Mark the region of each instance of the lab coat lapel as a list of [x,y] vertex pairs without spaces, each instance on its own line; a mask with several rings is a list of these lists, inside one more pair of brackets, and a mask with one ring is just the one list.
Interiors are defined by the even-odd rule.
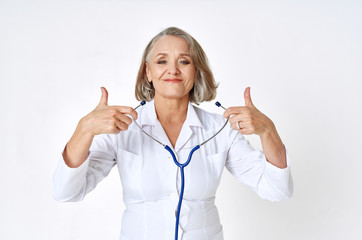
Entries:
[[144,107],[142,114],[141,116],[140,114],[139,124],[142,126],[140,127],[149,126],[153,126],[153,128],[156,124],[157,118],[155,111],[154,102],[152,99],[151,101],[147,103]]
[[[179,135],[175,147],[176,152],[184,146],[188,141],[191,137],[193,133],[192,127],[203,127],[203,126],[195,110],[195,108],[189,101],[188,107],[187,116]],[[172,146],[162,126],[158,120],[155,110],[154,102],[152,99],[146,106],[145,113],[145,117],[141,121],[141,126],[148,125],[153,126],[152,130],[153,130],[152,136],[153,136],[162,143],[172,147]]]
[[189,102],[188,107],[187,116],[177,140],[175,147],[175,151],[178,152],[188,141],[194,133],[191,127],[194,126],[199,127],[203,127],[200,120],[199,119],[193,105]]
[[[171,184],[174,182],[175,177],[177,173],[177,167],[174,163],[172,158],[170,154],[167,150],[163,149],[161,145],[160,145],[155,148],[158,152],[157,155],[158,157],[152,159],[154,165],[155,165],[159,172],[160,181],[164,183],[169,183],[168,189],[173,189],[174,185]],[[140,121],[142,128],[146,126],[150,126],[148,133],[163,144],[169,145],[172,149],[172,146],[162,126],[158,120],[155,110],[154,101],[152,100],[146,104],[144,111],[142,115],[142,119]],[[155,142],[146,136],[147,140],[154,142],[152,144],[159,145]],[[152,158],[154,155],[150,154],[152,155],[145,158],[147,159],[150,157]]]
[[181,130],[176,143],[175,147],[175,151],[178,152],[187,142],[190,138],[192,136],[193,132],[189,125],[187,125],[184,123]]
[[144,116],[145,117],[141,119],[141,126],[143,127],[149,125],[147,126],[152,126],[152,133],[150,133],[152,137],[153,137],[162,143],[171,146],[170,142],[162,126],[158,120],[157,117],[154,104],[154,100],[151,100],[145,107],[144,112],[145,110]]

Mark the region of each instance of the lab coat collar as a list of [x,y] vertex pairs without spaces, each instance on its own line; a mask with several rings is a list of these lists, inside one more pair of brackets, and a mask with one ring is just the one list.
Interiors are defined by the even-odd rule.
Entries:
[[[154,104],[154,100],[149,101],[151,102],[146,103],[143,110],[144,112],[142,119],[140,119],[140,123],[142,127],[146,125],[152,126],[156,126],[157,120],[158,122]],[[187,115],[184,125],[200,127],[203,128],[203,126],[195,110],[195,107],[189,101]]]
[[157,121],[157,116],[155,111],[154,102],[152,99],[151,101],[146,103],[143,110],[142,117],[140,120],[140,124],[142,128],[143,127],[146,125],[151,126],[155,126]]
[[190,126],[194,126],[203,128],[203,126],[195,110],[195,106],[192,105],[191,102],[189,102],[188,107],[187,116],[185,121],[184,124],[186,124]]

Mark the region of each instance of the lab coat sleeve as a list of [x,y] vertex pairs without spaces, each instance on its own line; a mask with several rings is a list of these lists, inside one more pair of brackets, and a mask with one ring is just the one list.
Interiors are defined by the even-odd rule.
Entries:
[[241,182],[251,187],[261,198],[272,201],[278,201],[291,198],[293,191],[293,184],[290,167],[290,160],[287,153],[287,167],[283,169],[278,168],[267,161],[263,152],[254,149],[250,144],[243,136],[244,135],[238,133],[231,144],[225,166],[229,172]]
[[52,195],[55,200],[64,202],[69,201],[82,201],[86,194],[93,190],[100,181],[107,176],[112,168],[116,163],[116,144],[114,140],[111,136],[104,134],[102,135],[96,135],[93,140],[87,159],[83,164],[76,168],[71,168],[66,165],[63,158],[63,155],[61,155],[53,177]]

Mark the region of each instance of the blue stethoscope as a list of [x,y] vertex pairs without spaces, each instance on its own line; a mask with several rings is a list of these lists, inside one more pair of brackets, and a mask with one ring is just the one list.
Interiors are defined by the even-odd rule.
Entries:
[[[212,136],[205,141],[200,144],[195,146],[190,152],[187,160],[184,164],[179,163],[175,154],[171,148],[168,145],[164,144],[153,137],[142,129],[136,121],[134,121],[134,122],[139,129],[145,134],[153,140],[164,147],[171,155],[175,164],[180,168],[181,176],[181,190],[178,203],[176,220],[175,233],[175,240],[179,239],[178,238],[179,216],[180,216],[181,206],[183,198],[184,188],[184,168],[190,163],[193,153],[197,150],[203,145],[212,139],[222,131],[227,124],[229,120],[229,117],[221,128],[219,131],[218,131]],[[142,101],[135,109],[134,107],[135,110],[140,107],[146,104],[146,101]],[[220,107],[226,110],[219,102],[215,102],[216,106]]]

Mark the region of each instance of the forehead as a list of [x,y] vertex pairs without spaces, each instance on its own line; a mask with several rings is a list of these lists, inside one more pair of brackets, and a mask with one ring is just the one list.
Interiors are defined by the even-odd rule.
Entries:
[[190,53],[189,48],[189,46],[187,42],[184,38],[176,36],[164,36],[157,40],[152,50],[152,55],[154,55],[160,53],[171,53],[176,52],[181,53],[185,53],[189,54]]

